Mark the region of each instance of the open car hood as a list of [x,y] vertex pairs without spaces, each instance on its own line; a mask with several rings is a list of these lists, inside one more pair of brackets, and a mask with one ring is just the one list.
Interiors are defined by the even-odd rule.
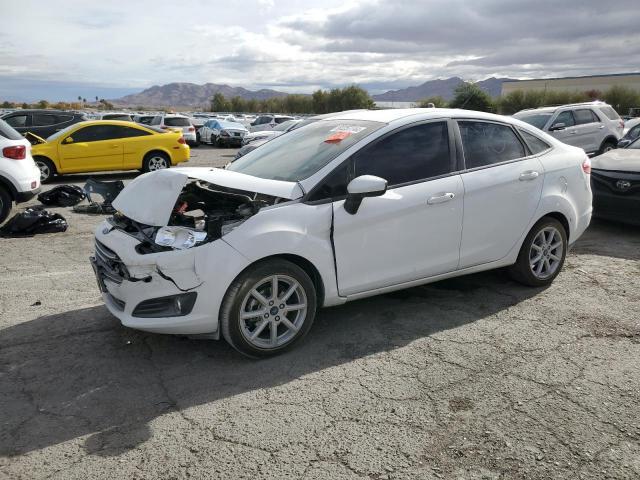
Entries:
[[173,209],[182,190],[190,179],[201,180],[217,186],[292,200],[303,196],[303,189],[295,182],[269,180],[218,168],[198,167],[174,168],[147,173],[139,176],[132,181],[121,191],[112,204],[115,209],[134,221],[151,226],[166,226],[170,219]]

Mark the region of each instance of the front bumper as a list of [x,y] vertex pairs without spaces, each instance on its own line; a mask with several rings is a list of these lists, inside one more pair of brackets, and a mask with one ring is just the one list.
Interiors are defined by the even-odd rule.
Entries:
[[[142,255],[135,251],[138,240],[119,230],[109,230],[107,222],[103,222],[96,230],[97,249],[96,256],[104,255],[106,246],[107,255],[114,256],[121,264],[120,270],[123,274],[114,273],[118,268],[108,270],[100,264],[100,258],[92,259],[104,302],[109,311],[126,327],[158,333],[195,335],[218,333],[218,313],[228,286],[242,270],[248,266],[248,261],[224,241],[219,240],[191,249]],[[142,318],[134,315],[134,311],[143,301],[182,294],[187,292],[197,292],[197,298],[189,314],[180,316]]]
[[239,148],[242,144],[243,137],[234,137],[230,136],[230,137],[219,136],[218,138],[218,142],[223,145],[238,146]]

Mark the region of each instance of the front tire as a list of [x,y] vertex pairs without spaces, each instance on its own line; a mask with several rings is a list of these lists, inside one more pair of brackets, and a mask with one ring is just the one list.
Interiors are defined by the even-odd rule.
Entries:
[[598,155],[600,155],[607,152],[617,148],[617,143],[616,143],[611,140],[606,140],[602,145],[598,152]]
[[13,200],[11,196],[7,190],[0,185],[0,225],[4,222],[11,212]]
[[55,165],[48,159],[44,157],[35,157],[34,160],[36,165],[40,171],[40,180],[41,184],[49,183],[55,175],[56,171]]
[[279,259],[261,262],[248,269],[236,278],[229,288],[223,301],[220,318],[221,328],[223,336],[228,343],[242,354],[254,358],[266,357],[279,354],[289,349],[303,338],[312,326],[315,316],[317,303],[315,286],[306,272],[296,265],[286,260]]
[[542,287],[550,285],[560,272],[565,260],[568,246],[567,233],[563,225],[553,217],[544,217],[535,224],[525,239],[520,250],[516,263],[509,268],[510,275],[517,281],[525,285],[536,287]]
[[168,156],[164,153],[160,152],[152,152],[147,155],[143,161],[143,171],[148,172],[166,169],[170,167],[170,160]]

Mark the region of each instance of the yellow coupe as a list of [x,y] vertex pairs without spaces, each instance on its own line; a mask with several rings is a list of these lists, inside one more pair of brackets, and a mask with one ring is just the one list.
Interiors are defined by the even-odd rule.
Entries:
[[41,182],[45,183],[57,174],[103,171],[132,170],[137,169],[147,172],[166,168],[188,160],[190,156],[190,149],[180,132],[172,130],[156,130],[131,122],[97,120],[77,123],[58,132],[43,140],[36,137],[38,143],[32,147],[32,155],[41,173]]

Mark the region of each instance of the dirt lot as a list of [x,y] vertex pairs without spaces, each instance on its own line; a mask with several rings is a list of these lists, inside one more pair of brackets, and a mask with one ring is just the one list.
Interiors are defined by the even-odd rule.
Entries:
[[[260,362],[244,359],[224,343],[141,333],[124,328],[103,308],[87,258],[92,253],[92,230],[102,217],[77,215],[66,209],[56,209],[67,217],[71,227],[66,233],[0,241],[0,478],[108,479],[261,478],[348,479],[565,479],[640,479],[640,230],[596,221],[574,248],[561,275],[549,289],[528,289],[512,282],[501,272],[491,272],[433,284],[321,311],[309,336],[293,352]],[[234,150],[196,149],[191,165],[221,165]],[[62,179],[61,183],[84,183],[85,175]],[[134,174],[98,176],[102,178],[134,178]]]

